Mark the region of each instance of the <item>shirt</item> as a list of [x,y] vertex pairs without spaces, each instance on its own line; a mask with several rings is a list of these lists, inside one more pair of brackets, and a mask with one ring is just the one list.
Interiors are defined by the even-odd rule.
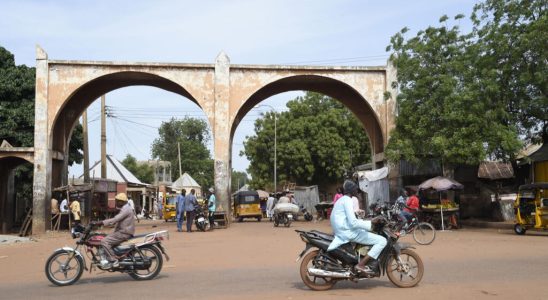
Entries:
[[65,213],[69,211],[68,210],[67,199],[63,199],[61,203],[60,208],[61,213]]
[[360,210],[359,205],[359,201],[357,197],[353,196],[352,198],[353,208],[354,212],[356,212]]
[[179,214],[185,211],[185,196],[184,196],[181,194],[180,193],[177,197],[177,214]]
[[58,202],[58,200],[54,198],[52,198],[51,201],[51,214],[55,215],[55,214],[59,213]]
[[412,213],[417,211],[419,207],[419,200],[417,196],[415,195],[413,195],[409,197],[406,203],[407,206],[411,208],[412,209],[405,208],[404,210]]
[[196,197],[192,194],[190,194],[185,197],[185,211],[194,211],[197,205],[198,205]]
[[103,224],[109,226],[116,224],[115,232],[125,233],[123,234],[133,235],[135,232],[135,227],[134,212],[130,205],[126,203],[122,208],[118,214],[114,217],[103,221]]
[[328,247],[328,251],[335,249],[340,246],[351,241],[358,236],[358,233],[362,230],[371,231],[371,221],[366,221],[355,218],[352,199],[349,196],[345,195],[337,201],[333,207],[330,218],[331,225],[334,232],[335,238]]
[[216,198],[214,194],[211,194],[210,198],[209,199],[208,207],[209,211],[210,211],[214,212],[216,209]]
[[80,206],[79,202],[75,200],[70,205],[71,212],[73,213],[73,216],[75,220],[79,221],[80,219]]

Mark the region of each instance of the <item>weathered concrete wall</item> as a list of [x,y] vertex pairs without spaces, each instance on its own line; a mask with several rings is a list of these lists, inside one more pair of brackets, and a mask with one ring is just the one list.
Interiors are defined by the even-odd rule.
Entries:
[[[159,88],[176,93],[196,103],[206,114],[213,132],[215,171],[215,186],[221,207],[230,214],[229,198],[231,166],[232,137],[241,118],[259,102],[278,93],[295,90],[308,90],[323,93],[341,101],[360,119],[371,141],[373,152],[378,161],[382,162],[384,149],[389,131],[393,126],[394,97],[385,101],[385,91],[393,92],[387,82],[395,73],[390,68],[380,67],[332,67],[231,65],[228,56],[222,52],[217,58],[215,64],[185,64],[66,61],[48,61],[46,53],[38,47],[37,52],[35,145],[34,162],[35,166],[34,197],[35,221],[33,225],[33,233],[43,232],[49,222],[45,213],[48,209],[53,177],[60,178],[65,171],[68,143],[73,128],[86,107],[102,95],[116,89],[134,85],[145,85]],[[64,182],[56,180],[55,185]]]

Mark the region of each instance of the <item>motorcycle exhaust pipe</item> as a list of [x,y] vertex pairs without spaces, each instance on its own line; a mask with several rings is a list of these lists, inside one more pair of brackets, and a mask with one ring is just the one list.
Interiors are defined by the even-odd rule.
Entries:
[[328,271],[320,269],[314,268],[308,268],[308,273],[313,276],[323,277],[340,278],[349,278],[352,276],[351,275],[350,271],[340,272]]

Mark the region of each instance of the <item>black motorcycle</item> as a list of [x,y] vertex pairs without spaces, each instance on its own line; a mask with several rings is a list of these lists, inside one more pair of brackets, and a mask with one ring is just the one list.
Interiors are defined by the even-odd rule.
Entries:
[[210,229],[210,225],[208,217],[206,213],[206,211],[202,206],[198,205],[195,210],[195,216],[194,221],[197,228],[199,230],[203,232],[207,231]]
[[338,281],[345,280],[358,281],[380,276],[386,274],[391,282],[398,287],[413,287],[421,281],[424,271],[423,262],[417,253],[411,250],[411,246],[398,242],[399,236],[393,233],[386,222],[375,225],[375,232],[387,239],[387,244],[379,256],[379,268],[376,275],[370,275],[357,271],[354,267],[370,248],[369,246],[352,243],[347,243],[327,253],[328,247],[334,238],[333,235],[314,230],[310,231],[304,231],[296,230],[306,246],[297,259],[301,259],[300,276],[305,285],[314,290],[328,290]]
[[307,221],[312,221],[313,219],[313,217],[311,213],[302,205],[300,207],[300,214],[302,214],[306,222]]
[[286,227],[290,227],[291,223],[293,220],[293,213],[289,212],[275,212],[273,216],[274,224],[275,227],[277,227],[281,224],[282,224]]

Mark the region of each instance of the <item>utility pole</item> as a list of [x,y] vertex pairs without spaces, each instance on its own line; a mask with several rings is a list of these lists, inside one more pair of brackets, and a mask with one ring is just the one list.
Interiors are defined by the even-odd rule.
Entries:
[[182,175],[182,168],[181,164],[180,149],[180,144],[178,141],[178,160],[179,164],[180,178]]
[[89,158],[88,131],[87,110],[88,109],[86,109],[83,114],[83,144],[84,160],[83,164],[84,172],[84,180],[85,184],[90,182],[89,169]]
[[102,180],[107,178],[106,152],[106,122],[105,101],[105,95],[102,95],[101,98],[101,176]]

